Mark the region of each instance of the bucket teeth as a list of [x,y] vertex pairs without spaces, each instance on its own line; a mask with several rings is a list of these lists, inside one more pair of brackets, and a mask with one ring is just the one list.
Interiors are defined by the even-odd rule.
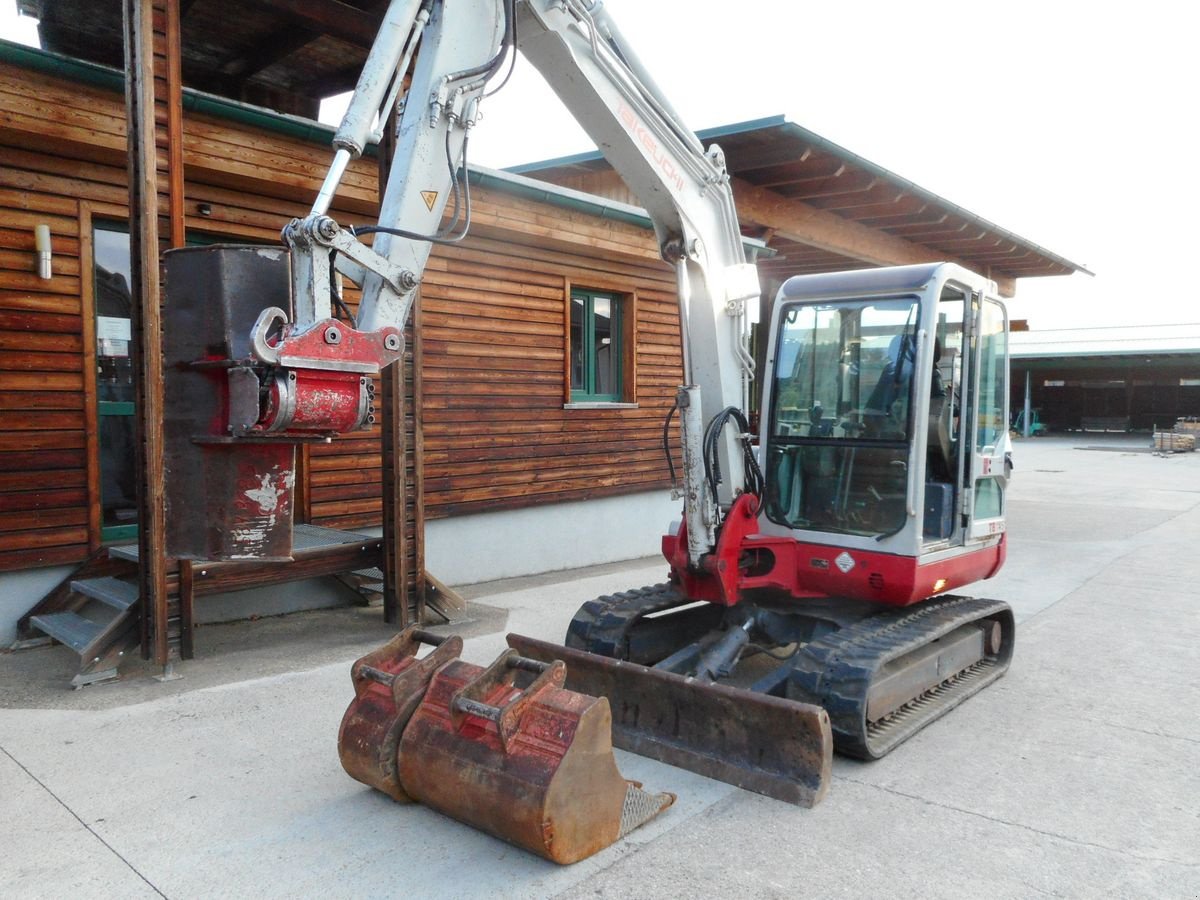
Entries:
[[[508,650],[484,669],[459,659],[461,639],[441,639],[410,628],[384,647],[355,662],[352,672],[356,695],[342,722],[338,749],[348,774],[400,800],[419,802],[554,862],[565,864],[583,859],[606,847],[667,809],[676,800],[674,794],[649,792],[619,774],[612,748],[612,718],[608,700],[565,689],[566,667],[560,660],[537,661]],[[417,646],[436,640],[444,642],[424,658],[416,659]]]
[[619,839],[655,817],[674,803],[676,796],[670,792],[653,793],[643,790],[640,784],[635,782],[628,782],[621,815]]

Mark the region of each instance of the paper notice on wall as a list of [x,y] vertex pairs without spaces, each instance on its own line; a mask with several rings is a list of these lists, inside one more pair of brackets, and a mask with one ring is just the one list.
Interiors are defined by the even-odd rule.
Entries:
[[97,353],[102,357],[129,357],[129,343],[131,339],[131,320],[127,318],[104,316],[97,316],[96,323]]
[[127,342],[131,340],[131,320],[127,318],[104,316],[97,316],[96,325],[96,334],[97,340],[121,341]]

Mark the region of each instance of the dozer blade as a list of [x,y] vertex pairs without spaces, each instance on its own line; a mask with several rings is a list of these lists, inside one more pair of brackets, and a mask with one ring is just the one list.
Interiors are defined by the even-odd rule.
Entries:
[[[414,626],[404,630],[384,646],[362,657],[353,664],[351,675],[356,695],[343,716],[338,735],[338,750],[343,767],[350,776],[402,802],[413,802],[400,784],[396,768],[401,734],[424,695],[435,670],[461,654],[462,640],[457,635],[445,638],[421,630]],[[434,645],[434,650],[419,660],[416,655],[421,643]]]
[[[676,798],[670,793],[651,794],[621,777],[613,755],[611,717],[608,700],[564,689],[566,666],[552,656],[541,662],[519,656],[515,650],[507,650],[487,670],[459,660],[450,661],[434,674],[428,690],[400,739],[399,779],[408,795],[433,808],[559,864],[573,863],[603,849],[670,806]],[[514,685],[519,672],[537,675],[524,690]]]
[[572,690],[608,698],[613,710],[613,741],[618,747],[787,802],[812,807],[824,797],[830,782],[833,744],[828,715],[821,707],[690,678],[510,633],[506,641],[523,655],[542,660],[562,659],[567,665],[567,686]]

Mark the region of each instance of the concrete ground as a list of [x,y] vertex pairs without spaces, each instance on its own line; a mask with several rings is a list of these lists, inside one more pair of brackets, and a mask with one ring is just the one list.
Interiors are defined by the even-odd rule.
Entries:
[[[616,754],[624,775],[679,795],[678,803],[657,820],[587,861],[562,869],[415,805],[403,807],[347,778],[334,750],[338,723],[350,696],[349,663],[390,635],[374,610],[331,610],[200,629],[197,660],[181,665],[182,680],[162,683],[137,674],[119,684],[69,692],[70,656],[62,647],[0,656],[0,884],[6,897],[582,897],[1168,897],[1200,896],[1200,454],[1163,458],[1144,452],[1144,441],[1076,436],[1019,442],[1011,496],[1009,564],[1001,575],[970,592],[1010,600],[1020,620],[1015,664],[1004,679],[875,764],[836,759],[831,793],[815,810],[796,808],[627,753]],[[559,640],[577,604],[598,594],[663,579],[664,564],[648,560],[472,588],[465,658],[484,664],[501,650],[506,629]]]

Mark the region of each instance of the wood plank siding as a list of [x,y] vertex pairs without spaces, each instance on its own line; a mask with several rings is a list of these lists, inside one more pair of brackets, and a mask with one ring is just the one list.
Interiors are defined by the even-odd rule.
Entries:
[[[651,489],[668,482],[661,449],[662,423],[682,375],[673,273],[660,261],[650,229],[482,186],[473,190],[472,236],[462,244],[434,249],[417,309],[419,340],[410,331],[404,384],[421,399],[406,408],[408,522],[419,521],[417,471],[423,466],[423,515],[430,518]],[[99,544],[95,347],[91,244],[94,221],[127,219],[124,105],[119,91],[0,60],[0,571],[81,560]],[[190,109],[185,95],[183,122],[183,219],[188,237],[274,243],[284,222],[306,212],[331,158],[326,136],[314,127],[312,137],[281,133]],[[316,524],[349,528],[380,525],[380,438],[377,430],[302,449],[296,518]],[[569,408],[568,360],[569,298],[573,286],[617,294],[624,308],[625,384],[618,408]],[[331,214],[345,224],[374,220],[377,184],[374,160],[359,160],[348,172]],[[53,277],[45,282],[35,276],[33,230],[38,223],[50,225],[54,247]],[[164,237],[169,234],[170,191],[159,197]],[[167,174],[167,146],[159,146],[160,172]]]

